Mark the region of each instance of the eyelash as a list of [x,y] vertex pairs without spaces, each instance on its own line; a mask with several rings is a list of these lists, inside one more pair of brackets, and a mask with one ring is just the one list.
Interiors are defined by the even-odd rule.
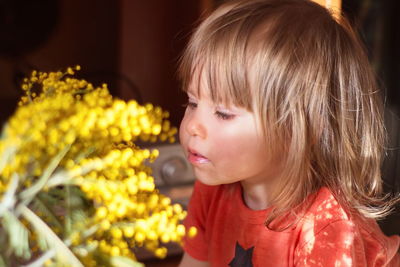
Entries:
[[183,104],[183,107],[186,108],[191,108],[192,109],[197,107],[197,104],[193,102],[188,101],[187,103]]
[[[235,115],[229,114],[219,111],[215,111],[215,113],[214,114],[219,118],[223,120],[228,120],[233,119]],[[191,102],[189,101],[183,105],[186,109],[187,108],[193,109],[197,107],[197,103]]]
[[216,110],[215,115],[223,120],[229,120],[234,118],[234,115],[230,114],[228,114],[218,111],[217,112]]

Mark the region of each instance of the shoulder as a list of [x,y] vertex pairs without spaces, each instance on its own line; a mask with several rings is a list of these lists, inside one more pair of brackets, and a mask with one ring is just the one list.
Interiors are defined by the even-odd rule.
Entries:
[[[318,261],[325,261],[340,262],[347,266],[352,262],[355,262],[361,266],[374,266],[380,263],[389,263],[391,258],[396,257],[396,252],[399,246],[400,241],[399,237],[388,237],[383,234],[375,220],[366,218],[359,214],[350,213],[346,208],[340,204],[328,188],[321,188],[314,196],[313,200],[306,213],[299,223],[300,233],[299,242],[297,248],[297,256],[305,261],[319,257]],[[366,263],[362,265],[360,263]]]
[[347,222],[350,224],[352,224],[350,213],[341,205],[339,203],[330,190],[326,187],[322,187],[317,193],[309,197],[309,199],[311,202],[302,220],[304,222],[304,226],[308,226],[309,222],[313,222],[313,226],[314,230],[318,232],[327,226],[336,222]]
[[312,228],[315,235],[321,234],[328,229],[335,229],[336,233],[347,232],[370,237],[380,243],[385,237],[381,231],[375,220],[367,218],[356,212],[352,212],[345,206],[341,205],[332,192],[327,188],[323,186],[312,198],[311,196],[312,201],[308,208],[299,225],[302,230],[309,230]]
[[[299,228],[300,234],[299,240],[297,248],[303,252],[308,253],[315,247],[316,237],[320,237],[325,241],[332,239],[340,234],[348,235],[348,233],[353,233],[355,230],[355,225],[351,220],[348,212],[342,207],[328,188],[323,187],[315,194],[309,197],[309,201],[313,201],[311,203],[307,203],[308,205],[306,212],[302,216],[297,227]],[[326,243],[330,245],[330,242]]]

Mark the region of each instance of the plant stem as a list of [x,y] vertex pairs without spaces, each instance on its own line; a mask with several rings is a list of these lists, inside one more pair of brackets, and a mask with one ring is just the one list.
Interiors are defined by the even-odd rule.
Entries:
[[33,212],[29,208],[22,204],[20,204],[17,208],[23,217],[31,223],[36,229],[37,233],[43,235],[49,244],[53,245],[54,247],[53,249],[58,256],[62,256],[63,261],[64,261],[72,266],[83,267],[83,264],[79,260],[67,246],[52,230],[46,223],[42,221],[40,217],[39,217]]

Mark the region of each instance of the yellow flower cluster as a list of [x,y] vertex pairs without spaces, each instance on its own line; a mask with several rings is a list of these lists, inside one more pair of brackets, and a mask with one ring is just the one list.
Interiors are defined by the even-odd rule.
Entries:
[[[143,106],[132,100],[127,103],[121,100],[113,99],[105,84],[99,88],[94,88],[92,84],[82,80],[71,78],[65,78],[66,74],[61,72],[51,73],[38,73],[34,71],[31,78],[26,80],[22,87],[26,90],[26,96],[22,97],[21,106],[10,120],[5,130],[7,138],[17,143],[19,150],[12,163],[7,165],[2,174],[6,179],[14,172],[23,173],[27,171],[24,167],[30,162],[34,162],[33,171],[37,175],[43,171],[43,167],[51,157],[55,155],[67,145],[73,144],[66,158],[75,159],[80,154],[89,153],[95,149],[97,155],[102,156],[111,149],[113,145],[123,142],[134,142],[139,138],[143,141],[155,142],[158,136],[161,141],[167,140],[174,142],[174,136],[178,130],[174,127],[170,127],[169,121],[163,120],[169,116],[168,112],[163,112],[160,107],[154,107],[151,103]],[[5,149],[6,144],[1,144],[0,151]],[[67,73],[74,73],[70,67]]]
[[[169,113],[151,104],[140,105],[134,100],[127,102],[111,97],[105,84],[97,88],[87,81],[71,76],[81,67],[77,66],[64,72],[33,72],[30,78],[25,79],[22,87],[25,92],[15,113],[4,127],[3,136],[0,140],[0,196],[7,191],[10,182],[15,174],[21,177],[19,191],[28,189],[39,180],[57,156],[62,156],[53,174],[42,188],[44,192],[50,193],[61,188],[71,195],[70,187],[77,188],[83,193],[85,201],[92,203],[83,210],[87,215],[84,220],[67,220],[69,210],[72,204],[65,198],[61,199],[59,205],[66,205],[61,210],[60,220],[67,226],[68,231],[55,224],[48,224],[61,238],[70,240],[73,251],[86,266],[106,266],[108,262],[104,258],[116,256],[125,256],[135,259],[134,247],[143,246],[153,252],[159,257],[165,257],[167,250],[162,245],[171,241],[180,243],[187,231],[190,237],[195,235],[195,228],[187,230],[180,222],[186,214],[180,205],[171,203],[169,198],[160,194],[155,187],[150,168],[145,164],[158,156],[158,151],[138,148],[134,141],[154,142],[158,140],[174,142],[177,129],[169,124]],[[96,229],[89,235],[83,235],[83,229]]]

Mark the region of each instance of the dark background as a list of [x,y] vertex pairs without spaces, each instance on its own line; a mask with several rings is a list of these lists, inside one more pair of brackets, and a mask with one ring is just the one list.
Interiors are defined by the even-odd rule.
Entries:
[[[200,15],[206,13],[221,1],[203,0],[155,0],[149,1],[131,0],[0,0],[0,123],[2,124],[13,112],[21,92],[19,86],[21,79],[34,69],[45,71],[64,69],[68,66],[81,65],[80,76],[98,84],[107,82],[112,94],[126,100],[134,98],[142,102],[151,102],[170,111],[172,122],[178,126],[183,113],[182,104],[186,101],[175,75],[178,58],[193,28],[198,22]],[[385,188],[387,192],[400,191],[400,157],[398,151],[400,144],[398,113],[400,106],[400,43],[399,16],[396,12],[395,0],[343,0],[342,7],[354,26],[359,32],[367,47],[369,55],[382,89],[385,93],[387,124],[390,140],[384,167]],[[400,217],[398,213],[381,223],[386,233],[400,233]]]
[[[84,1],[74,0],[0,0],[0,122],[4,121],[13,111],[20,93],[19,84],[22,77],[29,74],[32,69],[48,71],[61,69],[78,64],[83,67],[79,75],[99,84],[107,82],[113,94],[124,99],[134,98],[142,102],[153,102],[171,111],[173,122],[178,125],[184,109],[180,107],[184,100],[175,75],[177,60],[193,28],[197,23],[201,14],[206,13],[222,0],[171,0],[167,1],[157,0],[148,1],[132,0],[88,0]],[[386,93],[387,105],[400,107],[400,67],[399,18],[396,14],[395,1],[383,0],[379,1],[367,0],[343,0],[342,4],[343,10],[360,33],[367,46],[372,63],[377,73],[382,88]]]
[[110,0],[0,0],[0,121],[3,122],[13,111],[21,92],[19,86],[21,79],[35,69],[43,71],[59,70],[78,64],[83,68],[79,75],[97,84],[108,83],[110,90],[114,95],[124,99],[134,98],[142,102],[151,102],[171,111],[172,121],[177,125],[183,110],[180,105],[185,101],[175,76],[177,58],[185,44],[192,26],[202,10],[203,1],[172,0],[166,1]]
[[[358,31],[366,46],[372,66],[374,67],[381,90],[383,90],[385,98],[385,114],[386,126],[389,140],[383,167],[384,188],[386,192],[393,194],[400,192],[400,122],[399,118],[400,98],[400,20],[396,10],[395,1],[381,0],[383,1],[367,0],[343,0],[342,7],[344,12]],[[384,220],[379,222],[383,230],[388,234],[400,234],[400,205],[397,205],[394,213]]]

